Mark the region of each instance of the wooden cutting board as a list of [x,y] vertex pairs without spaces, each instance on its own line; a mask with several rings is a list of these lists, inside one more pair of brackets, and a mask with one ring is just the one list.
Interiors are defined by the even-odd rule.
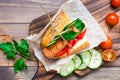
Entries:
[[[111,30],[109,27],[105,22],[105,18],[107,14],[107,13],[112,12],[116,12],[120,17],[120,8],[116,9],[112,8],[110,5],[110,4],[109,0],[86,0],[82,1],[83,3],[87,8],[90,12],[91,14],[101,26],[104,29],[105,33],[113,39],[113,45],[112,47],[117,53],[118,56],[120,53],[120,29],[119,30],[120,26],[119,26],[120,24],[119,22],[115,27],[114,26]],[[46,25],[49,21],[48,17],[47,15],[43,15],[43,16],[37,18],[33,20],[30,24],[30,26],[29,30],[30,34],[40,33],[38,32],[41,31]],[[38,70],[34,78],[36,80],[48,80],[55,76],[56,72],[57,71],[52,71],[46,72],[44,68],[44,67],[41,62],[38,61]],[[90,69],[85,69],[87,70],[79,71],[74,72],[80,76],[84,75],[91,71]],[[52,18],[54,15],[57,11],[57,10],[54,11],[49,13]],[[94,26],[93,27],[94,29]]]

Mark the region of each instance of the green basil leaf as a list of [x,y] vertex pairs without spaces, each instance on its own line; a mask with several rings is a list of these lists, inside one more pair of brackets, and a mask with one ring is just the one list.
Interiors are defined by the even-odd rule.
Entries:
[[27,69],[27,64],[26,66],[25,62],[23,58],[21,58],[17,60],[14,65],[14,73],[19,73],[17,72],[24,70],[22,69]]
[[68,41],[69,40],[70,40],[74,39],[77,35],[79,33],[73,32],[75,31],[72,31],[68,32],[62,35],[64,39]]
[[28,50],[20,47],[19,49],[20,55],[24,56],[25,58],[29,57],[29,55]]
[[72,27],[76,22],[79,18],[77,18],[77,19],[73,21],[66,26],[63,31],[68,29]]
[[17,52],[13,47],[12,43],[8,42],[4,43],[2,43],[0,44],[0,48],[5,54],[12,53],[16,53]]
[[14,53],[8,53],[6,57],[8,60],[14,60],[16,58],[16,54]]
[[13,43],[16,50],[19,51],[19,45],[17,41],[13,40]]
[[27,50],[29,47],[29,46],[26,40],[22,39],[21,38],[20,47]]
[[29,46],[26,40],[22,39],[21,40],[19,48],[20,55],[21,55],[26,58],[29,58],[30,56],[29,50]]
[[76,29],[77,28],[80,32],[85,28],[85,24],[83,23],[82,22],[79,18],[74,25]]

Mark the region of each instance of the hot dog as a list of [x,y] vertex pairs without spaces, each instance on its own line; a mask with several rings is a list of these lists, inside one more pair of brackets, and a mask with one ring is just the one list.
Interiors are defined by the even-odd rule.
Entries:
[[84,23],[78,18],[73,21],[71,21],[71,20],[67,14],[62,10],[61,10],[59,14],[57,16],[53,21],[52,24],[47,25],[47,29],[43,35],[42,36],[41,43],[40,45],[42,49],[44,56],[48,58],[49,59],[57,59],[69,56],[70,55],[75,54],[80,51],[88,47],[89,46],[89,42],[85,36],[86,30],[87,30]]

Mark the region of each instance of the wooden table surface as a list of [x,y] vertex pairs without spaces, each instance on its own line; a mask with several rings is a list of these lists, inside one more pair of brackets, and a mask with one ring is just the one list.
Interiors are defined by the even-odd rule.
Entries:
[[[29,25],[32,20],[45,14],[45,12],[40,8],[40,4],[41,5],[49,12],[53,11],[59,8],[61,4],[62,4],[67,0],[0,0],[0,34],[8,34],[13,36],[15,40],[19,41],[22,38],[27,38],[25,37],[29,36]],[[71,75],[71,76],[64,78],[62,78],[58,75],[57,75],[51,80],[120,80],[120,59],[119,56],[116,60],[116,61],[110,63],[106,63],[105,65],[100,68],[96,70],[91,72],[88,74],[84,76],[80,77],[78,75],[74,74]],[[28,70],[21,72],[16,75],[13,72],[13,61],[10,61],[6,60],[5,56],[0,50],[0,80],[32,80],[32,79],[35,74],[37,70],[38,66],[37,62],[33,54],[34,61],[27,61],[28,69]],[[94,9],[95,11],[91,14],[96,18],[98,22],[99,22],[104,19],[105,15],[110,11],[106,9],[106,11],[101,10],[105,8],[111,7],[108,5],[105,5],[104,2],[110,3],[109,2],[109,0],[82,0],[82,1],[91,13]],[[97,16],[97,12],[100,12],[101,11],[102,12],[98,14],[104,15],[102,16],[104,17],[99,19],[99,16]],[[102,7],[100,8],[102,9],[97,9],[99,6],[98,1]],[[98,7],[94,8],[94,4],[95,5],[98,5]],[[93,9],[90,9],[91,5],[93,8]],[[102,23],[99,25],[103,26]],[[120,47],[120,46],[116,46],[116,47]],[[88,6],[86,5],[91,4]],[[114,9],[117,10],[118,12],[118,9]],[[107,13],[104,13],[105,12]]]

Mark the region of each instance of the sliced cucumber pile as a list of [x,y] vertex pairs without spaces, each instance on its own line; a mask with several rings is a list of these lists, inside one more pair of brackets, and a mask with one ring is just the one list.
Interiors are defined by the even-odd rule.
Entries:
[[64,77],[70,75],[73,71],[78,70],[82,70],[87,68],[88,67],[91,69],[95,69],[100,67],[102,63],[102,57],[100,52],[94,49],[90,49],[92,50],[88,50],[80,53],[74,56],[67,64],[62,67],[61,68],[59,74],[60,72],[60,75]]
[[85,51],[81,53],[78,54],[80,55],[82,59],[82,63],[78,68],[78,70],[82,70],[86,68],[87,68],[88,65],[91,59],[91,55],[89,51]]
[[90,49],[92,50],[89,50],[91,54],[92,55],[91,60],[88,66],[89,68],[94,69],[95,69],[101,66],[102,62],[102,58],[101,53],[94,49]]
[[61,76],[65,77],[66,76],[70,75],[74,70],[75,69],[75,65],[73,60],[70,60],[67,64],[60,68],[60,72],[59,72]]
[[76,55],[73,57],[73,61],[75,62],[75,70],[77,70],[80,65],[81,65],[82,61],[80,56]]

